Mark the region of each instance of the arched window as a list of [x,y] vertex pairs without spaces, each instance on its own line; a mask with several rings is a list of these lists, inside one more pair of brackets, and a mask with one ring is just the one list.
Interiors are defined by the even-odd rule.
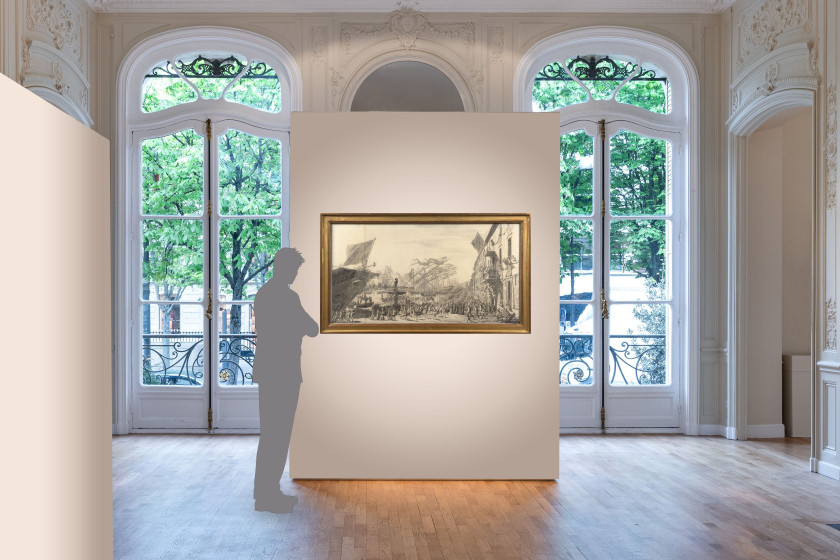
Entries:
[[645,68],[629,57],[604,55],[578,55],[568,60],[551,62],[538,72],[534,80],[533,91],[533,111],[551,111],[592,99],[599,100],[614,99],[619,102],[640,107],[655,113],[667,114],[670,110],[671,100],[669,80],[660,69],[648,63]]
[[252,304],[256,291],[271,277],[274,252],[288,243],[288,188],[289,118],[300,82],[292,60],[282,47],[253,34],[214,28],[175,31],[148,40],[128,54],[120,72],[119,196],[124,213],[118,227],[123,240],[118,249],[125,279],[120,284],[120,312],[130,326],[123,334],[120,355],[125,364],[128,430],[157,429],[252,429],[257,427],[256,393],[251,372],[256,340]]
[[560,259],[559,312],[559,375],[562,428],[683,428],[687,425],[680,413],[685,379],[679,372],[693,367],[687,357],[688,281],[690,277],[688,200],[692,176],[689,159],[693,149],[690,95],[693,67],[684,52],[671,42],[651,34],[618,28],[580,29],[547,39],[528,51],[517,73],[516,103],[520,110],[537,112],[554,111],[564,115],[560,131],[559,238]]

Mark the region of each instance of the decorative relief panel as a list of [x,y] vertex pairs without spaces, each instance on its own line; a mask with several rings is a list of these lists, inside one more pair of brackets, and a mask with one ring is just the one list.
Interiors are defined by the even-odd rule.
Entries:
[[825,350],[829,350],[832,351],[837,349],[837,313],[836,302],[832,297],[826,302],[825,315]]
[[828,210],[832,210],[836,208],[837,200],[837,189],[838,141],[837,133],[838,129],[837,98],[837,88],[836,84],[831,84],[827,89],[827,104],[825,152],[826,174],[826,205]]
[[491,60],[495,62],[503,63],[505,58],[505,43],[504,28],[498,27],[494,27],[489,30],[489,47]]
[[363,40],[379,40],[393,38],[397,38],[403,49],[409,50],[413,49],[418,38],[427,38],[439,41],[442,39],[460,42],[467,58],[471,58],[475,39],[475,27],[473,23],[453,23],[436,25],[429,22],[425,15],[409,8],[404,7],[392,13],[387,22],[379,24],[344,23],[341,28],[342,42],[344,46],[345,55],[352,56],[354,44]]
[[810,34],[812,30],[810,18],[810,0],[765,0],[742,14],[738,26],[738,38],[739,50],[737,64],[739,70],[751,57],[773,51],[777,46],[782,36],[800,33]]
[[792,88],[816,90],[820,81],[815,58],[815,50],[812,43],[799,43],[780,48],[765,55],[750,65],[730,87],[730,121],[743,109],[759,98],[769,95],[776,91]]
[[[450,67],[450,77],[456,75],[464,81],[462,95],[469,95],[477,106],[484,95],[485,85],[484,71],[477,58],[477,27],[474,21],[430,21],[427,15],[408,6],[403,2],[397,10],[389,14],[370,14],[366,16],[375,21],[345,21],[340,24],[340,64],[331,69],[332,105],[334,109],[348,106],[346,96],[352,94],[372,65],[401,60],[416,60],[435,66],[440,60]],[[490,30],[489,44],[490,54],[494,61],[503,61],[505,52],[503,27]]]
[[316,64],[322,64],[326,61],[327,45],[327,26],[316,26],[311,29],[311,42],[312,62]]
[[29,0],[25,13],[25,35],[22,40],[20,81],[22,85],[61,108],[88,126],[92,123],[89,114],[89,83],[87,79],[87,32],[85,16],[75,5],[59,0]]
[[28,32],[39,32],[48,37],[56,48],[71,55],[82,70],[86,70],[86,58],[83,51],[83,37],[84,33],[83,22],[81,14],[75,7],[56,0],[30,0],[26,16],[26,23]]

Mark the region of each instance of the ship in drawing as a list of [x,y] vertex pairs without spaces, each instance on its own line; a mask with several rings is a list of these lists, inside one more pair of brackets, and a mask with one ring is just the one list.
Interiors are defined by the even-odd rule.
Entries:
[[340,313],[355,302],[355,307],[363,309],[372,305],[373,301],[366,293],[367,284],[377,273],[371,271],[368,267],[368,260],[376,238],[362,242],[348,245],[346,251],[346,258],[343,264],[331,270],[331,307],[333,314]]

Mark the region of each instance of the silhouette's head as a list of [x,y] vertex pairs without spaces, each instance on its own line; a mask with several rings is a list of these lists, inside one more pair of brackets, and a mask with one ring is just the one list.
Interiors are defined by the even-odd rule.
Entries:
[[279,249],[275,254],[273,267],[274,273],[274,277],[284,284],[292,284],[300,267],[303,263],[304,259],[298,250],[294,248],[287,247]]

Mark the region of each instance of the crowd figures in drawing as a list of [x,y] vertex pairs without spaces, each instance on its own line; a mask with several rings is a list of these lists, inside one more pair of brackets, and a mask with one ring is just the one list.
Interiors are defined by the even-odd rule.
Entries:
[[332,224],[331,314],[333,323],[515,323],[519,322],[520,276],[519,258],[520,246],[520,226],[516,223],[478,224]]

